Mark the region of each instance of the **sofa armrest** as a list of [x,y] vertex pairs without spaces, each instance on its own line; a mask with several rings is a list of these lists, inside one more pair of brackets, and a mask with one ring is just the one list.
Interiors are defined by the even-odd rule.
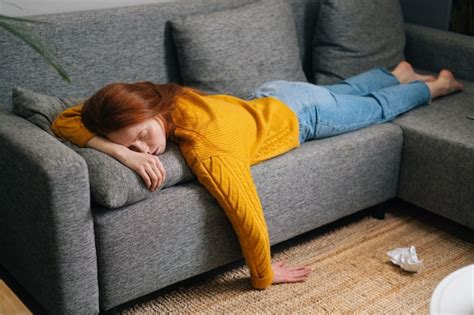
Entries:
[[99,312],[99,305],[97,263],[93,221],[91,210],[88,173],[85,161],[76,153],[45,132],[29,122],[1,108],[0,104],[0,263],[45,309],[50,314],[93,314]]
[[405,55],[407,60],[412,63],[415,68],[438,72],[444,68],[451,70],[457,78],[470,81],[474,81],[474,64],[472,61],[474,54],[474,37],[413,24],[405,23],[406,39]]

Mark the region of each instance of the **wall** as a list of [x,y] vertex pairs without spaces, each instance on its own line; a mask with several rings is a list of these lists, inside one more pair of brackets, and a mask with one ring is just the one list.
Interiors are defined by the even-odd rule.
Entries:
[[161,2],[171,2],[184,1],[182,0],[0,0],[0,15],[19,16],[26,16],[53,13],[76,11],[95,9],[113,7],[128,6],[142,4]]

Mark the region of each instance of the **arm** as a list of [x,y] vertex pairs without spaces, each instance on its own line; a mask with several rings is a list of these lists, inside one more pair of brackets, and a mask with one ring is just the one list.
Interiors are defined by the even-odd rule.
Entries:
[[98,136],[94,136],[86,143],[86,147],[100,151],[113,157],[129,168],[136,172],[141,176],[145,183],[145,184],[150,191],[154,191],[164,183],[166,176],[166,172],[162,163],[158,157],[153,155],[133,151],[126,147],[115,143],[105,138]]
[[423,69],[436,72],[444,68],[453,71],[456,77],[474,82],[474,64],[471,59],[474,54],[474,37],[457,33],[445,31],[418,25],[405,23],[406,37],[406,46],[405,51],[406,59],[413,64],[415,68]]
[[0,110],[0,179],[0,264],[6,268],[19,283],[51,314],[93,314],[99,312],[99,296],[96,252],[93,221],[90,205],[90,194],[88,172],[86,163],[79,155],[42,130],[25,120],[5,111]]
[[218,202],[220,206],[224,209],[238,237],[239,241],[246,263],[250,270],[251,276],[251,283],[254,288],[260,289],[264,289],[272,284],[273,276],[271,261],[270,245],[268,231],[263,212],[262,206],[252,178],[249,165],[235,158],[227,156],[215,156],[207,159],[198,164],[194,167],[194,171],[198,179]]
[[166,172],[161,162],[157,156],[147,154],[133,151],[121,145],[115,143],[105,138],[98,136],[87,129],[82,122],[81,115],[82,109],[82,105],[78,105],[70,108],[64,111],[56,118],[51,127],[56,136],[63,138],[80,147],[88,147],[100,151],[113,157],[140,175],[144,181],[146,186],[150,191],[154,191],[164,183]]

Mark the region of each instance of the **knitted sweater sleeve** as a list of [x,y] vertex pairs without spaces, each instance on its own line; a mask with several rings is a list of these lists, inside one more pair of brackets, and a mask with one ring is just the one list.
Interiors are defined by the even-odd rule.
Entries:
[[80,147],[85,147],[88,141],[96,135],[90,131],[86,128],[82,122],[81,115],[82,109],[82,105],[78,105],[65,110],[54,120],[51,129],[56,136],[67,140],[76,145]]
[[269,236],[260,200],[254,184],[249,165],[232,156],[223,155],[209,157],[197,164],[194,170],[198,179],[218,202],[226,213],[238,237],[246,263],[250,270],[252,286],[257,289],[263,289],[271,285],[273,278],[273,274],[271,266],[271,258]]

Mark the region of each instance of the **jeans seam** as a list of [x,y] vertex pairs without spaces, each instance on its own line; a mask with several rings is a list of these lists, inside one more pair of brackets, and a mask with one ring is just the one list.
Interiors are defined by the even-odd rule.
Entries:
[[318,122],[318,124],[325,126],[336,128],[345,127],[352,127],[357,126],[363,124],[372,123],[376,123],[374,122],[369,120],[367,121],[350,124],[340,124],[338,125],[325,123],[323,122]]
[[397,116],[402,113],[407,112],[415,108],[416,107],[423,105],[426,102],[423,100],[418,101],[420,102],[414,103],[416,104],[412,106],[408,109],[406,110],[400,110],[391,115],[395,117],[391,118],[393,119]]

